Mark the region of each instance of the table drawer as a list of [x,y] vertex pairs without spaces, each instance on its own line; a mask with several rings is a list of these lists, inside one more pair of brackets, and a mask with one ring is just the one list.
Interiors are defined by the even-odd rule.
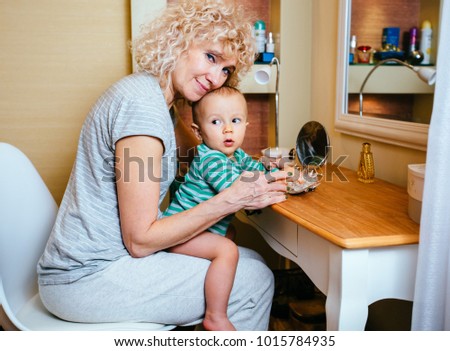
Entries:
[[250,222],[251,222],[269,235],[286,249],[296,256],[298,255],[297,225],[290,220],[275,212],[271,208],[266,208],[260,213],[256,213],[249,216],[245,215]]

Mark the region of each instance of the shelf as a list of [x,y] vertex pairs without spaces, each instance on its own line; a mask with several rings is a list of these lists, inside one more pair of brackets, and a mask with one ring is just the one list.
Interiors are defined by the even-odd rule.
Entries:
[[[275,93],[276,83],[276,64],[271,66],[267,64],[255,64],[242,80],[240,83],[239,88],[243,93],[248,94],[270,94]],[[263,67],[270,67],[271,71],[271,74],[269,83],[265,85],[261,85],[256,82],[254,76],[256,71]]]
[[[430,94],[434,93],[434,86],[430,86],[419,79],[415,73],[406,67],[397,65],[383,65],[376,69],[366,83],[364,89],[364,93],[395,94]],[[359,93],[360,88],[362,83],[369,72],[374,66],[372,65],[350,65],[348,68],[348,93]]]

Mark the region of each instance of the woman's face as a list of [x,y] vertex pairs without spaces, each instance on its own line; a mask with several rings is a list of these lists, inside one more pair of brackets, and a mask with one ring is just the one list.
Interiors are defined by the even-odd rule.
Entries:
[[[209,91],[222,86],[230,75],[235,70],[236,58],[224,57],[223,47],[222,43],[203,42],[198,44],[193,44],[191,48],[184,54],[180,58],[172,74],[172,85],[169,89],[172,95],[172,101],[177,96],[181,96],[190,101],[197,101]],[[171,97],[166,95],[166,99]]]

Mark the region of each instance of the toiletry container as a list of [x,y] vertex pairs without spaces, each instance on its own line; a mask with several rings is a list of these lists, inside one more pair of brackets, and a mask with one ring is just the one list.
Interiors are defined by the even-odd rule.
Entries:
[[272,32],[269,32],[268,38],[267,39],[266,48],[265,52],[270,53],[274,53],[275,51],[275,43]]
[[430,21],[426,20],[422,23],[421,34],[420,51],[423,53],[424,57],[422,63],[423,64],[430,64],[431,62],[431,58],[432,34],[432,30]]
[[350,44],[349,63],[352,64],[357,62],[357,58],[356,53],[357,42],[356,35],[352,35],[350,43]]
[[408,213],[411,219],[417,223],[420,223],[421,212],[422,206],[422,199],[424,183],[425,168],[425,164],[409,164],[408,167],[407,181],[408,203]]
[[266,26],[264,21],[260,20],[259,20],[255,22],[254,27],[255,38],[256,40],[257,52],[260,54],[264,52],[265,50],[266,39],[266,35],[265,30],[266,32]]
[[423,60],[424,57],[422,52],[421,51],[417,49],[417,34],[418,30],[417,27],[412,27],[409,32],[410,36],[409,38],[410,42],[409,47],[409,52],[407,53],[407,57],[406,61],[412,65],[416,65],[420,64]]
[[385,51],[393,51],[397,50],[399,46],[400,28],[398,27],[387,27],[382,29],[382,49]]
[[265,50],[262,54],[262,56],[261,61],[264,63],[270,63],[274,57],[275,56],[274,51],[275,53],[275,44],[272,32],[269,32],[266,42],[265,46]]

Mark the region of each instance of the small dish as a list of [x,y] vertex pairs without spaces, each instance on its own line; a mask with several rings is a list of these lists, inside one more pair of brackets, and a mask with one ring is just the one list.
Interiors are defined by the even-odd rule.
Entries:
[[323,176],[314,169],[312,170],[302,170],[293,173],[297,175],[292,180],[287,182],[288,192],[290,194],[298,194],[315,190],[316,187],[320,185],[320,180]]
[[294,182],[288,182],[287,184],[288,190],[287,192],[292,195],[299,194],[304,192],[308,192],[312,191],[316,189],[316,187],[320,185],[319,181],[312,182],[306,181],[302,183],[296,181]]

